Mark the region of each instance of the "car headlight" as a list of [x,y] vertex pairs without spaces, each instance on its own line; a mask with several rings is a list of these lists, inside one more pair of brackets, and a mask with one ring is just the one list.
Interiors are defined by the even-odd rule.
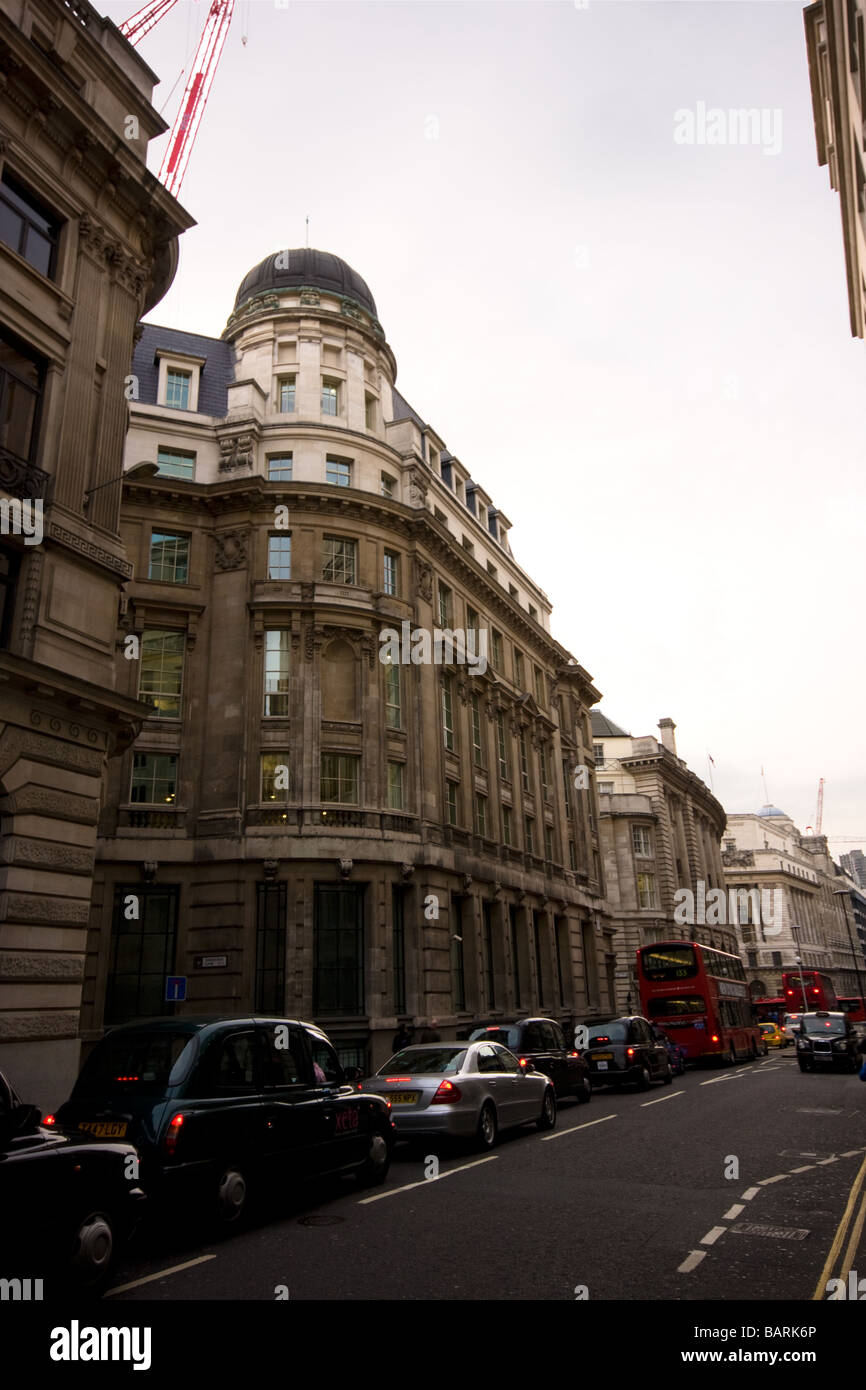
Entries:
[[809,1045],[807,1040],[803,1039],[796,1039],[796,1046],[798,1050],[808,1050]]

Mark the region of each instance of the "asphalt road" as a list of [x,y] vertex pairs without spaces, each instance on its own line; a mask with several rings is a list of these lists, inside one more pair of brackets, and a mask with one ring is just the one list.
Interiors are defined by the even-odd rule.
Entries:
[[[440,1150],[439,1178],[426,1178],[436,1146],[398,1147],[386,1186],[361,1193],[350,1180],[308,1190],[294,1206],[211,1245],[198,1245],[188,1237],[145,1231],[130,1250],[108,1299],[118,1302],[142,1300],[548,1300],[812,1300],[820,1279],[836,1274],[847,1247],[856,1269],[858,1196],[833,1265],[824,1268],[866,1151],[866,1086],[851,1074],[800,1074],[791,1049],[756,1062],[722,1070],[697,1070],[649,1092],[598,1090],[587,1107],[563,1102],[552,1134],[525,1129],[503,1136],[493,1154]],[[866,1276],[866,1236],[860,1218],[860,1268]]]

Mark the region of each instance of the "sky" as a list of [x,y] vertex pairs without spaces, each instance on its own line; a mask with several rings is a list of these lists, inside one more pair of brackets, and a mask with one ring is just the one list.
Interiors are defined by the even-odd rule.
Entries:
[[[592,674],[606,714],[636,736],[654,734],[660,717],[675,719],[678,752],[731,812],[756,811],[768,797],[803,828],[814,825],[818,780],[825,777],[824,834],[866,838],[863,405],[866,391],[866,343],[850,337],[839,201],[817,161],[801,4],[780,0],[657,0],[519,0],[239,1],[179,199],[198,223],[181,238],[179,274],[149,321],[219,336],[245,272],[275,250],[309,244],[342,256],[369,284],[398,366],[397,386],[510,519],[513,555],[554,602],[552,633]],[[183,0],[138,46],[161,80],[153,102],[173,122],[207,10],[205,0]],[[745,107],[763,113],[754,132],[731,129],[725,113]],[[100,8],[118,23],[138,6],[102,0]],[[149,165],[158,170],[167,138],[152,142]],[[856,847],[831,838],[834,855]]]

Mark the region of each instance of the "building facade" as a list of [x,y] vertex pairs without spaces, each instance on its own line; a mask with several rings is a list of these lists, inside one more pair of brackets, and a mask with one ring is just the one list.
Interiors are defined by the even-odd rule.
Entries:
[[857,886],[866,889],[866,857],[861,850],[855,849],[849,853],[840,855],[839,863],[844,872],[852,879]]
[[[152,463],[157,476],[125,481],[121,530],[135,570],[119,635],[115,680],[128,699],[149,701],[152,715],[114,770],[102,819],[88,953],[84,1038],[93,1041],[109,1023],[163,1011],[277,1010],[325,1025],[346,1062],[372,1066],[387,1058],[398,1023],[435,1023],[442,1036],[463,1036],[477,1019],[545,1011],[566,1019],[612,1005],[613,953],[605,911],[594,777],[585,788],[576,770],[591,763],[590,707],[599,697],[588,674],[550,635],[550,602],[512,555],[509,521],[440,437],[395,389],[396,363],[367,284],[342,259],[310,248],[274,253],[245,276],[220,340],[147,325],[136,350],[127,464]],[[185,1002],[165,999],[166,976],[186,979]]]
[[[677,756],[673,720],[660,720],[661,739],[650,736],[634,738],[597,710],[592,712],[593,756],[599,796],[600,833],[606,889],[615,933],[617,1009],[640,1011],[634,955],[640,946],[662,940],[691,939],[724,951],[736,951],[736,933],[730,922],[697,920],[701,896],[724,883],[720,842],[725,820],[723,808],[702,781]],[[676,921],[677,891],[686,890],[694,895],[695,921]]]
[[839,193],[851,334],[862,339],[866,334],[866,154],[864,150],[863,123],[866,116],[866,42],[863,0],[820,0],[804,9],[807,51],[818,163],[828,168],[831,189]]
[[71,1087],[79,1061],[79,1018],[96,833],[107,761],[132,742],[142,723],[139,701],[114,685],[118,605],[132,569],[119,534],[122,455],[128,416],[125,388],[138,318],[161,298],[175,273],[178,234],[192,222],[145,168],[148,141],[167,128],[150,103],[155,77],[114,26],[80,0],[0,0],[0,500],[0,1066],[29,1101],[52,1104]]
[[781,997],[783,970],[818,969],[831,977],[838,996],[862,995],[866,972],[858,914],[862,914],[860,889],[831,861],[825,836],[801,834],[790,817],[774,806],[764,806],[758,813],[729,815],[722,847],[727,886],[741,891],[737,928],[740,948],[753,998]]

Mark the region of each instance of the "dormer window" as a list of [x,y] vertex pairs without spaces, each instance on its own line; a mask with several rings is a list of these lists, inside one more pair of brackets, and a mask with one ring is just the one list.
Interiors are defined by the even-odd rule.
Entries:
[[157,395],[158,403],[168,408],[194,412],[198,411],[201,374],[205,367],[206,359],[175,353],[167,349],[157,349],[155,356],[159,371]]

